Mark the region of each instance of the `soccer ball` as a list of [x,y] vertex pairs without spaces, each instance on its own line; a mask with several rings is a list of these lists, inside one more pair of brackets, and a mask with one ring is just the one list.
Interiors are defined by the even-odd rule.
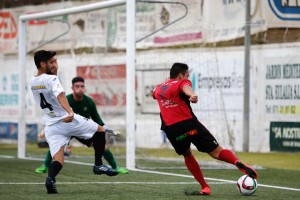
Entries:
[[257,189],[257,183],[256,179],[254,179],[248,176],[248,175],[244,175],[240,177],[237,182],[237,188],[242,195],[249,196],[253,194]]

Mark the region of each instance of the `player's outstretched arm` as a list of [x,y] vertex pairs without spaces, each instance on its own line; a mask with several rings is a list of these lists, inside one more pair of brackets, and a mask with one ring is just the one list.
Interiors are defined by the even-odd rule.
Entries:
[[190,102],[195,103],[199,102],[198,101],[198,97],[193,90],[192,87],[191,87],[188,85],[184,85],[183,87],[183,91],[188,97],[189,95],[189,98]]
[[66,113],[67,111],[69,115],[65,118],[64,119],[63,121],[67,123],[72,121],[74,117],[74,113],[68,102],[68,101],[64,93],[62,93],[57,96],[58,101],[62,107],[66,110]]

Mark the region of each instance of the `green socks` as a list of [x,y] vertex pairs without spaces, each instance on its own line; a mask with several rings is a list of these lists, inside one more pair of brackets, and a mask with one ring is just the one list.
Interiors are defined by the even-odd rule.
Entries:
[[103,156],[105,159],[109,164],[112,168],[113,169],[117,169],[117,164],[111,151],[109,150],[111,149],[107,149],[104,153]]
[[44,165],[47,167],[49,167],[49,165],[50,165],[52,161],[52,157],[49,149],[46,156],[46,157],[44,161]]

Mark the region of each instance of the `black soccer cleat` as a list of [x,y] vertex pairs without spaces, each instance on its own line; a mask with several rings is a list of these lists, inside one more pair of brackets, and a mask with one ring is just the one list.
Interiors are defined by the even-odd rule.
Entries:
[[47,177],[46,180],[45,184],[47,191],[48,194],[58,194],[58,192],[56,188],[55,179],[50,178],[52,177]]
[[95,166],[94,164],[93,170],[94,174],[100,175],[102,174],[106,174],[108,176],[114,176],[118,175],[118,172],[110,168],[105,165]]
[[238,160],[235,164],[239,169],[241,171],[245,174],[246,174],[251,177],[255,179],[257,179],[258,175],[254,168],[251,167],[239,161]]

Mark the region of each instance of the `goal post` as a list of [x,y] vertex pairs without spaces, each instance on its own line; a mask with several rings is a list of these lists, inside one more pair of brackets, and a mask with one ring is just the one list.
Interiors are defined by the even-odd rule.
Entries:
[[127,25],[126,38],[127,45],[126,46],[126,70],[127,74],[126,79],[126,118],[126,131],[127,135],[126,140],[126,167],[131,170],[135,169],[135,123],[127,123],[130,121],[127,119],[133,119],[132,122],[135,122],[135,64],[136,54],[135,35],[135,1],[127,1],[126,6],[126,14],[127,18],[126,25]]

